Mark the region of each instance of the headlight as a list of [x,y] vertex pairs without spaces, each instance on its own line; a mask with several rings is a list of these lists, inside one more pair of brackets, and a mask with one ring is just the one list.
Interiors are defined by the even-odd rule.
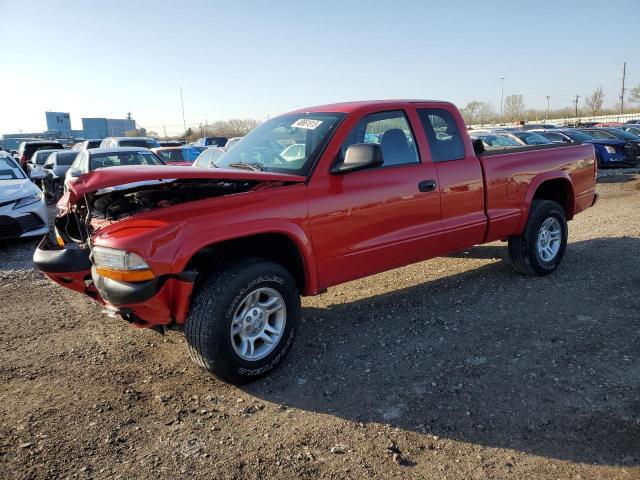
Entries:
[[615,147],[611,146],[606,146],[604,147],[607,152],[611,154],[615,154],[616,152],[616,151]]
[[144,260],[138,255],[134,253],[122,250],[98,246],[92,248],[93,260],[96,267],[96,272],[100,275],[109,278],[117,280],[132,282],[144,281],[154,279],[155,275]]
[[43,193],[39,192],[35,194],[20,198],[17,202],[12,208],[13,210],[21,208],[32,204],[41,201],[42,197],[42,194]]

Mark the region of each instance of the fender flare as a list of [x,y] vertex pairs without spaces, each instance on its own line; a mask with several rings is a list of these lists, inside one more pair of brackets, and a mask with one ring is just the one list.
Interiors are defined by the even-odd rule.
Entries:
[[310,238],[299,225],[284,221],[275,221],[271,218],[257,221],[253,221],[249,224],[237,224],[229,225],[221,230],[218,226],[202,230],[195,241],[184,242],[175,254],[172,270],[175,274],[183,272],[192,257],[203,248],[226,241],[244,238],[262,234],[279,234],[287,237],[296,247],[300,256],[304,273],[305,282],[304,295],[312,295],[319,292],[318,270]]
[[553,171],[543,173],[536,176],[530,183],[524,198],[522,210],[516,233],[518,235],[524,231],[533,199],[540,186],[547,181],[556,180],[561,180],[565,182],[568,188],[569,194],[567,200],[568,207],[566,212],[567,220],[571,220],[574,216],[575,200],[575,195],[572,182],[570,177],[565,171]]

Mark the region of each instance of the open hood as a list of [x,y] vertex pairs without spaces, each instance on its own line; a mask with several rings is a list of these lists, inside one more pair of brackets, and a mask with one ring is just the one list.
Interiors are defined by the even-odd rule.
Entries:
[[302,183],[306,180],[304,176],[237,169],[204,168],[169,166],[121,166],[119,167],[110,167],[93,171],[80,177],[69,185],[69,202],[73,203],[85,194],[95,192],[102,189],[134,183],[151,181],[186,180],[217,180],[267,182]]

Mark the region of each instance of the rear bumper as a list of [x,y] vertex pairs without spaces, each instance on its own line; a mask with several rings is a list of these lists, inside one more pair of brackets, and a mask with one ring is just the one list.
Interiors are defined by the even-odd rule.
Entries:
[[63,248],[53,244],[47,235],[41,242],[34,254],[33,259],[35,266],[53,281],[65,287],[88,296],[97,302],[108,307],[111,311],[117,313],[126,320],[140,327],[151,327],[173,323],[183,324],[186,320],[194,282],[194,278],[183,278],[164,276],[145,282],[123,282],[103,277],[97,274],[89,258],[88,250],[79,248],[76,244],[68,245]]

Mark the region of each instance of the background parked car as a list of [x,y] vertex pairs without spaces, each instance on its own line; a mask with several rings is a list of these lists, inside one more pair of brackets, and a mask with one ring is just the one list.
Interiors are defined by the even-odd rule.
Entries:
[[226,150],[218,147],[214,147],[205,149],[197,158],[193,163],[194,168],[195,167],[210,168],[215,166],[215,161],[219,159],[225,152]]
[[521,129],[526,131],[530,130],[543,129],[555,129],[560,128],[556,125],[543,123],[545,124],[536,124],[530,123],[532,124],[526,124],[522,125]]
[[627,124],[640,124],[640,119],[633,119],[631,120],[630,120],[624,123]]
[[194,142],[194,145],[199,146],[203,146],[207,147],[210,146],[225,147],[228,140],[227,137],[219,136],[213,137],[204,137],[200,138]]
[[581,131],[596,138],[607,139],[617,139],[626,142],[626,149],[629,159],[636,162],[640,161],[640,138],[623,130],[616,128],[594,128],[590,129],[582,129]]
[[101,141],[99,148],[129,147],[135,147],[156,148],[160,146],[158,142],[155,139],[147,137],[107,137]]
[[515,130],[507,132],[503,132],[495,131],[514,140],[515,140],[523,145],[541,145],[554,143],[548,139],[542,136],[537,133],[532,131]]
[[244,137],[231,137],[226,143],[224,147],[225,151],[227,151],[241,140]]
[[492,132],[476,131],[470,131],[469,134],[473,140],[480,139],[487,150],[493,150],[507,148],[519,147],[523,145],[515,140],[507,136]]
[[77,143],[73,145],[72,150],[76,151],[80,151],[92,148],[98,148],[103,140],[97,139],[88,139],[90,140],[85,140],[81,142]]
[[21,143],[18,149],[18,156],[20,165],[26,173],[27,171],[27,164],[30,160],[34,152],[45,149],[64,149],[64,146],[60,142],[54,141],[45,141],[39,140],[37,141],[25,141]]
[[637,136],[640,137],[640,124],[630,124],[628,125],[624,125],[618,128],[622,130]]
[[625,142],[619,140],[605,139],[597,139],[575,129],[558,129],[551,131],[546,130],[536,132],[555,143],[567,143],[576,142],[589,143],[594,145],[597,161],[599,167],[608,166],[627,165],[629,162],[625,147]]
[[65,151],[57,151],[50,154],[47,159],[43,167],[45,174],[42,182],[43,186],[43,192],[45,195],[45,200],[52,200],[56,201],[62,196],[63,190],[63,185],[66,173],[70,168],[79,152],[67,150]]
[[0,152],[0,239],[44,235],[48,233],[48,221],[47,212],[42,193],[38,187],[28,179],[26,175],[12,156],[4,152]]
[[45,149],[36,151],[32,156],[30,160],[27,164],[28,171],[26,172],[32,181],[38,181],[43,180],[45,176],[45,172],[43,167],[50,154],[51,154],[60,150]]
[[169,140],[165,141],[158,141],[159,146],[164,147],[178,147],[184,145],[183,141],[172,140]]
[[74,181],[78,177],[82,175],[98,169],[116,166],[151,165],[163,165],[164,163],[159,157],[150,150],[139,147],[120,147],[118,148],[105,148],[91,149],[80,152],[75,159],[66,173],[64,181],[64,191],[66,192],[70,183]]
[[182,146],[180,147],[167,147],[153,148],[152,151],[158,155],[167,165],[173,165],[178,166],[191,165],[198,157],[201,153],[198,150],[188,146]]

